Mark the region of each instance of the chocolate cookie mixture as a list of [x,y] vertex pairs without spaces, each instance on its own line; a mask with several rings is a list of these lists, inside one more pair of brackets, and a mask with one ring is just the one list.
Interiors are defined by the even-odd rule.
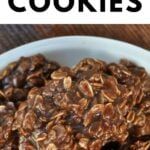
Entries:
[[[12,123],[14,119],[14,116],[15,112],[20,104],[20,102],[25,101],[27,98],[28,92],[34,87],[39,87],[44,86],[47,81],[51,79],[51,73],[56,70],[60,67],[57,63],[46,60],[42,55],[39,54],[31,57],[23,57],[19,59],[19,60],[8,65],[4,70],[0,72],[0,149],[5,146],[6,147],[2,149],[8,149],[8,147],[12,147],[12,142],[13,142],[17,141],[11,139],[17,136],[15,135],[19,136],[17,133],[12,131]],[[9,139],[8,141],[6,140]]]
[[43,56],[39,54],[31,57],[24,57],[20,58],[20,60],[16,62],[14,62],[10,64],[0,73],[0,103],[1,103],[5,102],[1,100],[1,99],[5,99],[5,100],[14,102],[15,105],[17,105],[22,101],[26,100],[28,92],[31,88],[36,87],[40,87],[45,85],[46,81],[50,79],[50,77],[51,73],[59,68],[59,66],[57,63],[48,61]]
[[[22,58],[17,62],[10,65],[1,73],[0,80],[1,84],[0,101],[0,149],[9,150],[13,149],[26,150],[150,150],[150,77],[144,68],[138,66],[126,60],[121,60],[119,64],[113,63],[107,64],[106,62],[90,58],[84,59],[72,68],[66,67],[61,67],[56,63],[47,61],[44,57],[40,55],[30,57]],[[13,91],[19,91],[17,94]]]

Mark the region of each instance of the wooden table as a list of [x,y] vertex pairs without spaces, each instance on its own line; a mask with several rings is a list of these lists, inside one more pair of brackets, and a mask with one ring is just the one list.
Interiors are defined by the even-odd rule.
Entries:
[[29,42],[41,39],[58,36],[71,35],[90,35],[106,37],[117,39],[132,43],[142,47],[150,50],[150,25],[0,25],[0,53],[1,53],[5,52],[12,48],[16,47]]

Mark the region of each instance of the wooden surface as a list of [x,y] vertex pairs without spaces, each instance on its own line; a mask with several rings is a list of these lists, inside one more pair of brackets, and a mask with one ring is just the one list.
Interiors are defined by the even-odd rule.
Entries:
[[142,47],[150,50],[150,25],[0,25],[0,53],[6,52],[7,51],[12,48],[16,47],[29,42],[41,39],[58,36],[69,35],[90,35],[106,37],[122,40]]

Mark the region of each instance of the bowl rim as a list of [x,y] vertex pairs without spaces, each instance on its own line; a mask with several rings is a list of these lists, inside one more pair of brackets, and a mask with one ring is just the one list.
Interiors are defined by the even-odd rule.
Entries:
[[71,39],[71,40],[73,39],[77,39],[79,38],[83,40],[83,39],[87,40],[85,39],[89,38],[103,40],[108,40],[106,41],[111,42],[119,44],[124,44],[129,46],[132,47],[139,49],[140,49],[144,52],[142,53],[148,53],[146,54],[150,55],[150,51],[147,49],[141,47],[134,44],[129,43],[129,42],[116,39],[110,38],[99,36],[82,35],[71,35],[67,36],[68,35],[64,36],[59,36],[47,38],[42,39],[30,42],[27,43],[16,47],[9,50],[1,54],[0,53],[0,57],[4,55],[6,55],[14,51],[19,51],[17,50],[25,47],[28,46],[38,46],[39,44],[41,45],[45,43],[50,41],[51,42],[57,40],[64,40],[62,39],[66,40]]
[[[5,61],[4,63],[3,61],[1,65],[0,63],[0,70],[4,68],[6,65],[6,63],[5,59],[8,57],[12,58],[12,61],[8,61],[7,65],[8,64],[14,61],[15,61],[16,56],[17,52],[18,54],[21,58],[21,53],[22,51],[22,56],[30,56],[35,54],[37,47],[37,52],[39,47],[48,47],[50,43],[56,44],[57,42],[61,41],[61,43],[66,42],[66,41],[69,42],[76,41],[78,44],[78,41],[81,45],[81,42],[93,41],[96,42],[100,40],[102,42],[108,43],[108,45],[112,46],[121,48],[125,49],[127,48],[131,50],[132,48],[132,51],[130,51],[131,55],[135,55],[133,54],[137,53],[138,57],[143,57],[145,62],[149,62],[150,56],[150,51],[147,50],[143,48],[127,42],[110,38],[103,37],[97,36],[79,35],[74,35],[72,36],[61,36],[49,38],[45,38],[45,39],[35,41],[24,44],[15,48],[11,49],[8,51],[1,54],[0,55],[0,59],[4,61]],[[32,46],[33,51],[26,51],[26,53],[25,54],[25,49],[31,49]],[[150,68],[149,64],[148,67],[149,68]],[[150,72],[149,70],[148,68],[148,72]],[[125,50],[122,51],[125,52]]]

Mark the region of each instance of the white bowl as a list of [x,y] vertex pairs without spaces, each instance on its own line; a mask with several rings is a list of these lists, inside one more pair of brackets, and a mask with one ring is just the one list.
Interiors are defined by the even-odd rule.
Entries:
[[1,55],[0,56],[0,69],[4,68],[6,65],[22,56],[30,56],[35,54],[40,53],[46,56],[48,59],[56,61],[63,65],[71,66],[75,64],[80,60],[87,57],[92,57],[104,60],[108,62],[117,62],[122,58],[128,59],[136,63],[141,66],[145,67],[148,72],[150,73],[150,52],[142,48],[123,42],[115,40],[104,38],[97,37],[83,36],[66,36],[68,37],[63,37],[53,38],[42,40],[24,45],[22,46],[9,51]]

